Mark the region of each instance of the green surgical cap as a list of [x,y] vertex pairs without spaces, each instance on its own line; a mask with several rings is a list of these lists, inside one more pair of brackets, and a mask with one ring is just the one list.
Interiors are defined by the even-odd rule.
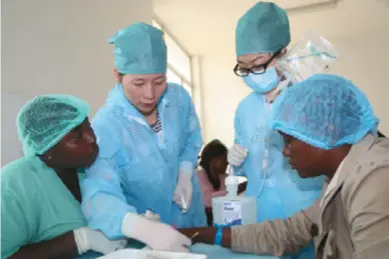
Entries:
[[167,67],[167,48],[164,40],[162,31],[150,25],[141,22],[139,23],[135,23],[118,31],[114,37],[110,38],[108,42],[115,45],[114,55],[115,61],[115,65],[119,72],[125,74],[165,74]]
[[17,116],[17,125],[18,135],[23,147],[23,151],[26,156],[43,154],[58,143],[62,138],[74,128],[82,123],[86,118],[89,112],[89,105],[84,101],[73,96],[67,95],[43,95],[34,98],[22,107]]
[[275,4],[270,2],[259,2],[246,12],[239,20],[236,29],[236,52],[237,56],[256,53],[271,53],[276,52],[285,47],[290,43],[290,27],[288,18],[286,12],[281,8]]

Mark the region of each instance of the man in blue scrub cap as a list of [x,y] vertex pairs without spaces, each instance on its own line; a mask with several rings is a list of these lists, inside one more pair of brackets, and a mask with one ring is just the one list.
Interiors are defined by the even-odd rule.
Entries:
[[[246,195],[257,197],[257,221],[261,222],[280,218],[284,219],[310,206],[320,196],[324,178],[303,179],[299,177],[296,171],[291,169],[287,161],[282,154],[283,140],[278,132],[270,130],[268,122],[274,100],[282,90],[290,86],[290,81],[275,68],[276,60],[286,53],[286,48],[290,42],[290,26],[286,12],[274,3],[268,2],[259,2],[246,12],[239,20],[236,29],[236,45],[237,63],[234,69],[235,74],[241,77],[247,86],[254,91],[239,103],[235,116],[235,143],[228,153],[228,162],[234,166],[235,174],[245,175],[248,179]],[[309,247],[301,251],[300,256],[284,258],[314,258],[313,249]]]
[[[110,91],[106,103],[97,113],[91,124],[97,136],[100,150],[97,160],[87,171],[87,178],[83,183],[83,210],[91,228],[100,230],[111,239],[118,239],[124,237],[135,239],[156,250],[187,251],[190,240],[176,231],[174,227],[206,226],[206,218],[197,176],[193,173],[197,163],[197,156],[203,144],[198,118],[189,94],[181,85],[166,83],[167,51],[162,31],[146,23],[136,23],[118,31],[108,42],[114,45],[116,86]],[[159,215],[162,223],[148,219],[141,214],[151,211]]]

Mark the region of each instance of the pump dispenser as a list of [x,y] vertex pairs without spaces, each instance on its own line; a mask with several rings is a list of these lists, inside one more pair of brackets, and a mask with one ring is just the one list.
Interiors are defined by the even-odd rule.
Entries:
[[227,168],[227,173],[228,175],[225,180],[227,195],[223,197],[217,197],[212,199],[212,208],[214,220],[214,224],[223,227],[227,226],[240,225],[252,224],[256,223],[256,218],[257,206],[255,197],[239,196],[238,191],[239,182],[238,177],[234,176],[233,167],[229,165]]
[[235,197],[238,196],[238,188],[239,182],[238,178],[234,175],[233,171],[232,166],[228,165],[227,170],[228,174],[229,173],[228,177],[225,178],[225,184],[227,192],[227,196],[231,197]]

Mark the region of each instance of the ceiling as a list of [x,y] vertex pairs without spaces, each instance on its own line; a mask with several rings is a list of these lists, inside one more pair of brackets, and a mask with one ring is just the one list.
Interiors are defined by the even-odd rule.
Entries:
[[[234,32],[236,23],[240,16],[258,1],[256,0],[153,0],[153,9],[156,16],[160,21],[175,37],[182,46],[192,55],[203,55],[207,53],[233,51],[234,47]],[[317,30],[330,39],[332,37],[342,36],[353,33],[359,33],[362,27],[374,29],[389,24],[389,8],[385,8],[384,0],[272,0],[276,3],[287,10],[290,20],[292,31],[292,36],[299,37],[303,32],[312,27]],[[373,14],[375,18],[382,15],[382,19],[369,19]],[[387,23],[383,23],[384,19]]]

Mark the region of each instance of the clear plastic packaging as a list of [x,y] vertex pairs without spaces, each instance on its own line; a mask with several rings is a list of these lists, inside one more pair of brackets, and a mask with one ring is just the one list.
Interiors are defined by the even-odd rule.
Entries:
[[335,46],[315,30],[310,30],[302,36],[290,50],[280,59],[278,61],[276,65],[279,71],[281,71],[294,83],[299,82],[314,74],[327,72],[339,58],[339,54]]

